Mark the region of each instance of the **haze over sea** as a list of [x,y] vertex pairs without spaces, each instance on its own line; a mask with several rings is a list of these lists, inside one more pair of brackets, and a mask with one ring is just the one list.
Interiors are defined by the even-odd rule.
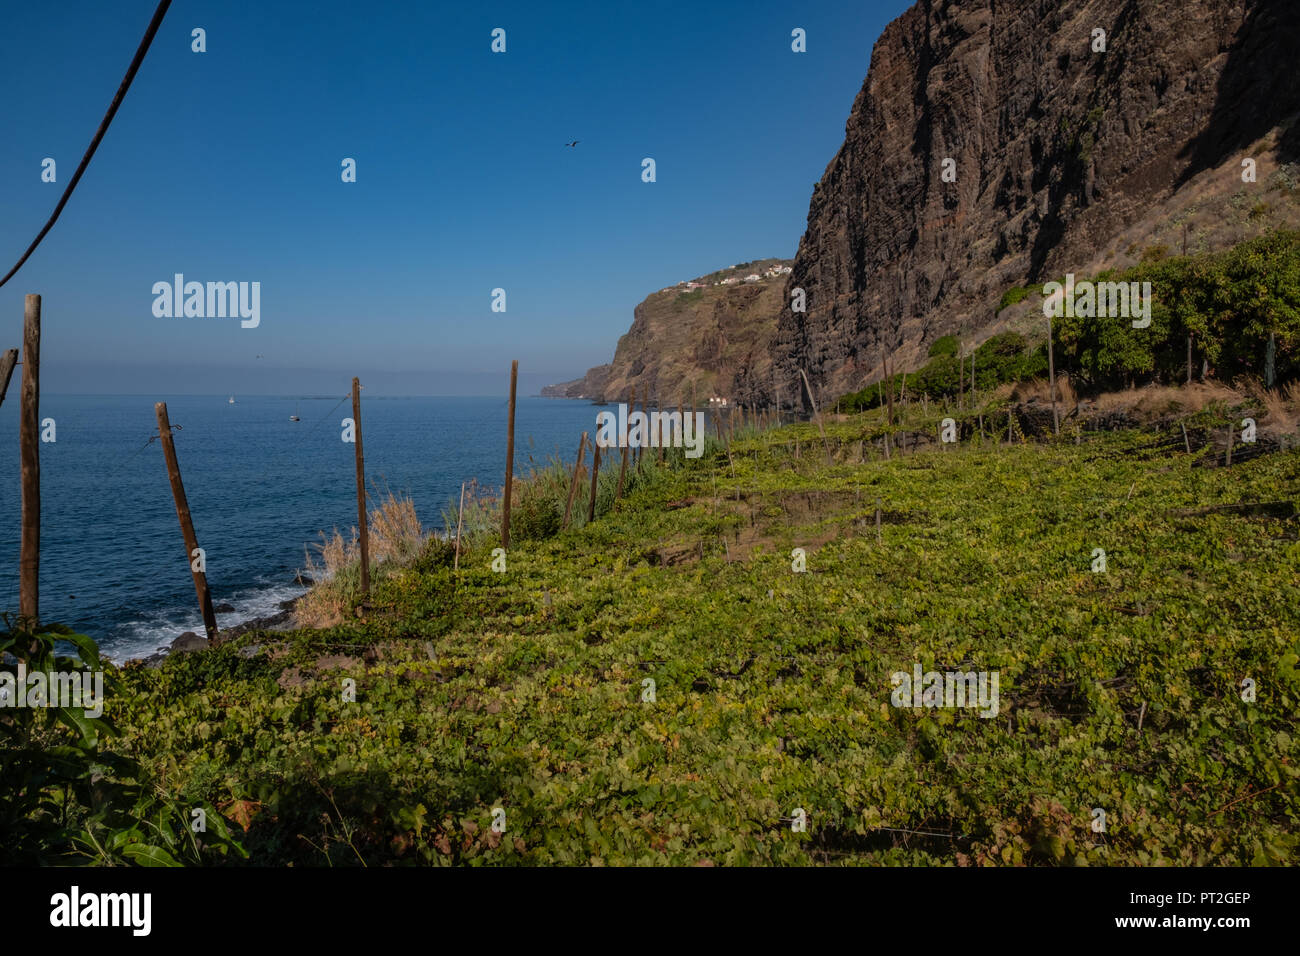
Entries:
[[[116,661],[149,655],[186,630],[204,633],[159,441],[145,444],[157,432],[154,401],[167,400],[181,471],[200,547],[204,548],[214,604],[229,603],[236,611],[217,615],[222,628],[278,612],[280,603],[304,592],[294,579],[305,564],[305,546],[337,527],[347,537],[356,522],[354,446],[341,441],[342,419],[352,414],[345,380],[336,395],[295,397],[213,396],[129,396],[41,395],[40,415],[55,420],[57,441],[40,445],[42,505],[40,603],[42,621],[63,623],[98,640],[101,650]],[[504,397],[367,397],[363,391],[362,428],[368,487],[373,500],[388,491],[410,495],[425,529],[441,529],[443,508],[457,500],[462,480],[498,489],[504,480],[507,407]],[[582,430],[593,431],[596,410],[589,402],[520,397],[517,404],[515,474],[522,475],[554,454],[573,455]],[[5,541],[0,547],[0,611],[16,614],[18,589],[19,461],[16,440],[0,454],[0,513]],[[17,387],[0,409],[0,434],[17,436]]]

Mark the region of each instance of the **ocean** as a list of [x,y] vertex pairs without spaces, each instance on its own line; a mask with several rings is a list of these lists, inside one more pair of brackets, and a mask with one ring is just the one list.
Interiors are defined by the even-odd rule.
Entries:
[[[63,623],[94,638],[107,656],[116,661],[149,655],[186,630],[204,633],[159,440],[148,442],[157,431],[153,396],[42,395],[40,417],[54,419],[55,442],[40,445],[42,506],[40,605],[41,621]],[[342,419],[351,415],[351,399],[339,395],[302,397],[188,396],[166,398],[185,489],[215,604],[229,604],[236,610],[216,615],[222,628],[278,612],[280,603],[304,593],[294,577],[306,564],[305,547],[337,527],[347,538],[356,522],[354,446],[341,441]],[[362,434],[368,487],[372,497],[389,491],[409,495],[426,530],[441,530],[443,508],[457,501],[462,480],[499,489],[504,480],[507,409],[506,399],[471,397],[370,398],[362,396]],[[582,430],[593,432],[597,409],[588,402],[529,397],[517,401],[515,475],[558,454],[570,462]],[[0,613],[17,614],[19,533],[18,374],[0,411]]]

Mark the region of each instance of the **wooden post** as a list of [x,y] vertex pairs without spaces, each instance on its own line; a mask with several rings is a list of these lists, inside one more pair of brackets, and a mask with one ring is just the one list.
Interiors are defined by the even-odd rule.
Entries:
[[2,405],[13,370],[17,363],[19,355],[18,349],[8,349],[0,358],[0,405]]
[[656,413],[659,415],[656,439],[658,446],[656,459],[658,464],[662,464],[664,460],[664,424],[662,410],[662,402],[657,397],[656,404]]
[[1185,422],[1180,422],[1181,427],[1184,440],[1186,453],[1190,455],[1191,453],[1189,437],[1186,429]]
[[589,524],[594,521],[597,495],[597,484],[598,474],[601,458],[601,445],[596,441],[593,445],[594,449],[593,454],[593,466],[590,491],[590,497],[587,520]]
[[39,445],[39,363],[41,308],[41,295],[28,294],[25,298],[19,433],[21,483],[19,581],[19,619],[27,621],[34,630],[39,624],[40,484]]
[[724,448],[728,459],[729,469],[734,480],[734,464],[730,450],[731,433],[729,428],[725,433],[722,426],[722,417],[719,409],[718,417],[716,422],[720,437],[724,444]]
[[567,528],[569,524],[572,506],[577,492],[579,474],[582,466],[588,435],[585,430],[582,434],[572,475],[570,489],[566,506],[563,527]]
[[629,450],[626,444],[622,449],[622,458],[616,492],[615,501],[621,500],[624,486],[624,481],[629,459]]
[[358,377],[352,379],[352,399],[355,446],[356,482],[361,568],[361,592],[363,596],[368,595],[369,585],[369,564],[368,529],[364,472],[364,464],[360,407],[360,385]]
[[458,510],[458,519],[455,546],[454,563],[454,570],[458,570],[458,562],[461,543],[461,534],[463,523],[463,508],[465,492],[465,484],[463,480],[462,483],[460,497],[460,502]]
[[1059,420],[1057,402],[1057,395],[1055,382],[1054,369],[1053,332],[1051,318],[1048,316],[1048,332],[1049,380],[1054,427],[1054,434],[1059,435]]
[[892,385],[888,380],[892,378],[893,370],[892,363],[886,363],[885,370],[886,377],[885,382],[887,390],[888,404],[888,424],[891,429],[894,422],[894,395]]
[[963,347],[959,339],[959,348],[958,352],[959,358],[959,379],[958,402],[958,411],[964,410],[964,399],[965,383],[964,374],[965,368]]
[[683,448],[682,454],[685,455],[685,409],[682,401],[679,396],[678,412],[679,414],[679,434],[682,438]]
[[154,405],[170,483],[186,549],[186,559],[189,564],[207,635],[210,641],[216,637],[218,630],[205,571],[195,569],[196,553],[199,549],[178,464],[166,403],[160,402]]
[[[641,409],[644,420],[644,426],[642,430],[642,440],[635,449],[634,458],[634,464],[640,465],[644,452],[644,448],[649,442],[649,421],[646,415],[648,406],[648,386],[643,384],[641,392]],[[633,394],[633,410],[635,410],[635,388]]]
[[821,417],[817,405],[816,401],[805,371],[801,367],[800,372],[811,403],[816,420],[823,443],[828,465],[831,464],[831,458]]
[[513,475],[514,435],[518,360],[512,360],[508,409],[507,455],[503,501],[501,539],[503,548],[508,550],[510,546],[510,518]]
[[1234,431],[1234,427],[1231,422],[1228,427],[1225,464],[1230,467],[1232,454]]

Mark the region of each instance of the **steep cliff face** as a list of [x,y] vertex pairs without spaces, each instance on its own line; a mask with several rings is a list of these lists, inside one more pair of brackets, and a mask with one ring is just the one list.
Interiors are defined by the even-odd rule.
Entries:
[[[1300,2],[1278,0],[921,0],[887,28],[873,48],[870,69],[848,119],[844,144],[817,185],[772,344],[773,373],[763,397],[796,395],[800,367],[824,396],[857,389],[879,377],[881,352],[892,354],[898,369],[918,364],[935,337],[958,332],[970,344],[998,330],[997,303],[1007,288],[1097,266],[1120,265],[1177,214],[1194,218],[1197,208],[1257,190],[1262,198],[1273,176],[1293,177],[1300,148],[1300,86],[1295,59],[1300,47]],[[1217,233],[1210,215],[1192,249],[1241,238]],[[1241,183],[1241,157],[1258,159],[1258,184]],[[791,311],[791,295],[796,287],[806,291],[807,312]],[[1294,189],[1278,216],[1294,222]],[[951,159],[956,181],[944,181],[945,159]],[[1099,50],[1095,30],[1105,30],[1105,51]]]
[[634,309],[634,323],[619,340],[612,363],[591,368],[583,378],[543,389],[543,396],[621,401],[633,394],[669,405],[694,400],[703,405],[711,396],[725,396],[730,402],[756,402],[760,384],[773,381],[771,347],[781,303],[788,260],[764,259],[735,266],[652,294]]

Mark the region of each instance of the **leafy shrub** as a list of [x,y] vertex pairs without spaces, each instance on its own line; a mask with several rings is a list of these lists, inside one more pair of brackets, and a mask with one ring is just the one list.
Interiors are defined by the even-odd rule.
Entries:
[[1163,258],[1144,254],[1141,265],[1119,273],[1103,272],[1098,281],[1151,282],[1153,302],[1150,328],[1135,330],[1128,321],[1111,317],[1062,317],[1054,320],[1054,339],[1058,366],[1075,373],[1076,379],[1091,389],[1115,388],[1142,382],[1181,382],[1186,380],[1188,338],[1192,340],[1196,367],[1203,358],[1218,377],[1229,382],[1240,376],[1262,376],[1270,334],[1275,338],[1275,375],[1280,382],[1300,375],[1300,232],[1276,231],[1217,254]]
[[929,357],[936,357],[946,355],[950,355],[954,356],[958,353],[959,345],[959,341],[957,337],[953,335],[946,335],[936,340],[931,346],[928,352]]
[[1033,289],[1029,287],[1013,287],[1004,293],[999,303],[997,312],[1017,304],[1029,296]]
[[[87,707],[23,706],[0,710],[0,857],[2,864],[50,865],[83,862],[172,866],[217,861],[229,855],[246,856],[215,808],[197,801],[183,805],[146,778],[137,762],[107,749],[104,741],[118,731],[105,717],[88,716]],[[93,640],[56,624],[33,630],[21,622],[13,627],[5,617],[6,632],[0,633],[0,654],[14,658],[13,673],[21,663],[28,675],[38,672],[104,672],[105,696],[121,688],[115,670],[101,660]],[[191,829],[192,811],[198,809],[205,813],[206,831],[198,834]],[[71,647],[71,656],[58,652],[59,643]]]

